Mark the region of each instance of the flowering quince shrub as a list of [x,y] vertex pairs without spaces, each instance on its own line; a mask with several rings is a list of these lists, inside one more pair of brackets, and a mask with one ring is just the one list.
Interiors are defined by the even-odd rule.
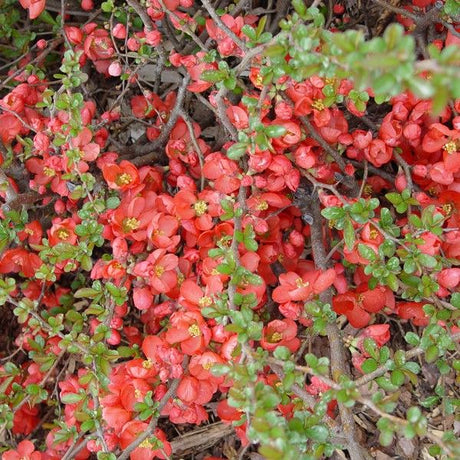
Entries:
[[346,2],[274,2],[270,11],[251,2],[175,0],[82,1],[57,5],[47,0],[4,0],[0,14],[0,448],[2,459],[52,460],[57,459],[141,460],[179,458],[250,458],[256,452],[265,459],[319,459],[338,454],[356,460],[382,455],[394,458],[460,458],[458,437],[460,360],[460,7],[459,1],[411,0],[392,5],[369,2],[368,21]]

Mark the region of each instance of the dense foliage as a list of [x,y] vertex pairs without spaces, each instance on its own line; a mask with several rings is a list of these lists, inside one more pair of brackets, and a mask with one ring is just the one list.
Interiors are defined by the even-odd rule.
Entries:
[[0,275],[0,451],[3,459],[149,460],[155,458],[219,458],[316,459],[341,453],[354,460],[373,458],[460,458],[458,385],[460,378],[460,3],[456,0],[308,2],[300,0],[274,2],[190,0],[104,1],[0,0]]

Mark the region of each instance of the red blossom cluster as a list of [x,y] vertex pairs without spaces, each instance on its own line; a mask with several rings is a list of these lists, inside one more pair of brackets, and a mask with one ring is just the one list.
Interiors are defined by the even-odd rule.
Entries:
[[[48,312],[61,308],[61,297],[72,294],[65,277],[85,270],[91,282],[99,280],[127,291],[129,300],[115,305],[108,323],[107,342],[112,348],[124,343],[138,350],[137,355],[111,365],[107,389],[98,394],[104,422],[103,437],[109,450],[126,449],[148,426],[151,417],[139,420],[139,406],[149,397],[161,402],[174,378],[179,380],[175,395],[165,403],[160,412],[174,424],[201,424],[209,419],[208,402],[219,400],[216,414],[226,423],[243,420],[243,413],[227,404],[226,396],[233,382],[210,371],[214,365],[240,361],[242,352],[237,333],[203,312],[223,301],[229,304],[228,292],[254,298],[252,309],[264,323],[260,340],[252,340],[250,346],[272,352],[282,346],[296,353],[301,345],[300,336],[314,323],[304,306],[328,291],[333,293],[331,309],[338,315],[344,315],[357,334],[353,347],[353,362],[358,370],[367,356],[362,343],[369,336],[381,347],[390,339],[388,317],[411,321],[414,326],[426,326],[429,320],[423,308],[427,302],[404,300],[388,286],[369,287],[371,275],[364,270],[371,262],[358,250],[363,244],[377,256],[387,236],[378,226],[379,212],[365,224],[353,221],[354,243],[330,254],[331,268],[322,270],[315,266],[309,244],[312,229],[302,216],[302,206],[294,198],[303,177],[312,177],[321,190],[319,196],[322,208],[352,206],[360,198],[332,193],[339,174],[355,179],[363,196],[382,198],[385,192],[404,191],[412,179],[418,206],[411,211],[418,218],[428,207],[441,216],[445,235],[427,230],[419,233],[415,244],[419,253],[456,259],[460,256],[459,204],[460,194],[460,100],[434,117],[431,102],[406,91],[389,101],[390,110],[376,129],[351,128],[350,113],[361,118],[366,109],[358,110],[350,95],[354,85],[346,79],[333,81],[315,76],[298,83],[286,75],[275,82],[283,91],[259,107],[261,127],[283,127],[283,134],[271,140],[270,149],[248,148],[244,163],[227,157],[228,143],[215,152],[197,123],[178,116],[163,150],[168,166],[139,166],[109,148],[109,129],[121,116],[115,111],[99,114],[95,102],[86,100],[79,111],[81,129],[74,133],[68,109],[50,111],[37,109],[47,96],[48,81],[24,74],[17,77],[18,85],[0,100],[0,140],[18,157],[23,155],[30,186],[55,213],[47,226],[32,220],[18,234],[19,245],[5,249],[0,258],[0,271],[25,282],[9,294],[13,300],[39,301]],[[246,52],[210,18],[198,26],[186,11],[193,1],[150,0],[145,10],[155,26],[131,34],[121,22],[109,30],[94,22],[64,28],[67,40],[80,54],[80,66],[91,63],[98,72],[114,78],[129,72],[120,62],[115,43],[124,41],[128,50],[135,53],[142,45],[157,46],[164,39],[157,26],[166,11],[175,29],[202,28],[216,44],[220,56],[241,58]],[[97,218],[104,244],[104,256],[93,260],[89,270],[71,257],[53,265],[55,282],[33,279],[43,262],[38,253],[57,247],[77,247],[83,243],[81,208],[92,196],[81,199],[70,178],[80,178],[91,171],[112,196],[119,196],[119,204],[101,211]],[[130,97],[131,115],[144,123],[149,141],[157,139],[173,113],[177,97],[175,90],[163,97],[150,90]],[[96,410],[93,400],[74,397],[86,393],[92,378],[89,371],[82,368],[58,382],[64,424],[81,432],[85,410]],[[187,72],[192,80],[186,90],[204,95],[214,84],[201,78],[204,71],[217,70],[217,62],[206,62],[202,51],[189,56],[170,51],[170,64]],[[60,459],[71,446],[73,440],[55,442],[56,427],[46,437],[46,451],[40,454],[27,439],[3,455],[3,459]],[[16,340],[27,351],[39,341],[48,353],[61,356],[60,335],[48,335],[28,326],[34,318],[25,316],[22,326],[26,332]],[[153,434],[163,445],[155,446],[148,439],[133,450],[131,459],[168,458],[172,450],[163,430],[156,428]],[[15,414],[12,433],[30,435],[40,422],[40,405],[26,403]],[[226,117],[234,129],[251,134],[251,109],[241,101],[236,104],[223,97]],[[449,265],[435,274],[438,298],[446,298],[459,289],[460,269]],[[25,363],[13,382],[0,377],[6,395],[13,391],[13,384],[40,383],[46,374],[32,361]],[[259,281],[245,280],[234,286],[230,274],[221,269],[224,251],[233,245],[239,265]],[[244,24],[257,24],[258,17],[222,15],[219,19],[245,44]],[[303,122],[304,117],[327,145],[344,154],[345,170],[332,158]],[[255,60],[248,77],[254,88],[244,95],[258,98],[262,89],[259,63]],[[401,168],[393,182],[374,171],[391,163],[407,166],[412,173],[409,179]],[[84,440],[75,459],[85,459],[104,448],[98,439]],[[315,376],[303,388],[315,397],[329,388]],[[20,2],[33,20],[44,10],[45,2]],[[412,224],[403,213],[394,218],[403,235],[413,232]],[[345,238],[344,229],[323,228],[323,241]],[[255,248],[234,240],[236,231],[254,234]],[[324,89],[326,85],[346,102],[342,106],[328,101]],[[228,208],[243,211],[238,230],[235,217],[224,220]],[[269,370],[260,379],[275,387],[280,378]],[[367,161],[373,168],[360,178],[354,165]],[[93,317],[86,332],[96,335],[103,324]],[[235,427],[242,442],[247,443],[246,422]],[[293,409],[285,400],[276,407],[288,418]],[[215,92],[208,97],[210,106],[217,106]],[[126,320],[132,315],[141,318],[135,325]],[[335,401],[329,405],[329,415],[335,416]],[[9,179],[9,186],[20,191],[14,180]],[[423,275],[419,266],[413,276]]]

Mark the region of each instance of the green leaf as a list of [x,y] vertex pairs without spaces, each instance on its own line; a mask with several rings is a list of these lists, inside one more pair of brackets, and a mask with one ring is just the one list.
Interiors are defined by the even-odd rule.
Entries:
[[408,409],[406,416],[407,420],[411,423],[417,423],[421,417],[422,415],[421,410],[417,407],[413,406]]
[[372,358],[367,358],[363,363],[361,367],[363,372],[366,374],[368,374],[374,371],[378,368],[378,364],[376,360]]
[[425,352],[425,358],[428,363],[431,363],[435,361],[439,356],[439,350],[437,346],[435,345],[430,345]]
[[392,383],[397,386],[399,386],[403,385],[405,380],[405,376],[403,372],[401,370],[397,369],[393,371],[392,370],[390,378],[391,382]]
[[279,346],[274,350],[273,354],[275,358],[285,361],[286,360],[291,356],[291,352],[290,351],[287,347],[283,346]]
[[460,309],[460,293],[456,292],[457,293],[453,293],[450,300],[451,303],[455,308]]
[[207,82],[216,83],[223,80],[228,76],[227,72],[220,70],[206,70],[201,73],[200,78],[200,79],[205,81]]
[[70,393],[66,393],[61,397],[61,401],[65,404],[75,404],[81,401],[85,398],[85,395],[81,394]]
[[312,427],[305,430],[305,434],[307,438],[312,439],[312,440],[317,442],[322,443],[326,442],[329,436],[329,431],[325,426],[321,425],[317,425]]
[[423,253],[418,256],[418,261],[424,266],[428,268],[433,268],[437,265],[437,261],[434,257]]
[[247,36],[250,40],[255,41],[256,39],[256,32],[253,27],[252,28],[249,24],[245,24],[241,29],[241,32]]
[[345,243],[347,247],[347,249],[351,251],[353,248],[355,241],[355,233],[352,222],[350,218],[346,218],[348,219],[345,219],[344,227],[343,231]]
[[460,15],[460,1],[456,0],[446,0],[445,4],[444,5],[444,10],[445,14],[454,18]]
[[340,220],[344,218],[346,214],[344,209],[340,207],[328,207],[330,208],[326,208],[321,211],[322,216],[329,220]]
[[412,332],[407,332],[405,336],[405,339],[407,343],[413,346],[418,346],[420,343],[420,338],[416,333]]
[[358,251],[361,256],[366,259],[370,261],[375,261],[376,257],[376,255],[374,251],[368,246],[364,244],[359,243],[358,246]]
[[247,144],[238,142],[230,146],[230,147],[227,151],[227,156],[228,158],[233,160],[237,160],[243,156],[246,153],[247,149]]
[[287,130],[284,126],[280,125],[270,125],[265,128],[265,132],[269,138],[277,138],[282,136],[286,134]]

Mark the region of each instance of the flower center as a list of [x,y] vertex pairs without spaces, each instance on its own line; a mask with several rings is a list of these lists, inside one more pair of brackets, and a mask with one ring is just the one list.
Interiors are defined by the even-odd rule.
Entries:
[[51,168],[47,167],[45,167],[44,166],[43,171],[45,175],[45,176],[50,177],[54,177],[56,173],[54,172],[56,171]]
[[192,324],[188,329],[188,331],[191,337],[197,337],[201,336],[201,332],[200,329],[197,324]]
[[165,268],[163,266],[159,265],[155,267],[155,274],[157,277],[161,277],[164,273],[165,272]]
[[153,364],[152,360],[149,357],[148,359],[143,361],[142,366],[144,369],[148,369],[152,368]]
[[369,235],[371,239],[375,239],[377,238],[379,233],[378,232],[377,230],[370,230]]
[[141,448],[147,448],[151,449],[152,447],[152,443],[147,439],[146,439],[140,443],[139,446]]
[[212,367],[213,363],[210,361],[202,364],[203,369],[208,370]]
[[267,210],[269,206],[267,202],[264,200],[259,203],[258,204],[256,208],[258,209],[256,210],[262,211]]
[[282,334],[278,332],[273,332],[275,333],[271,334],[270,341],[272,343],[276,343],[282,340]]
[[193,205],[196,215],[199,217],[206,213],[208,207],[205,201],[203,200],[199,200],[195,202],[194,207]]
[[451,204],[447,203],[443,205],[442,204],[442,208],[446,216],[448,217],[452,214],[453,208],[453,206]]
[[139,220],[133,217],[129,217],[131,218],[125,218],[123,221],[123,226],[126,232],[127,231],[131,231],[135,230],[139,227],[140,223]]
[[136,399],[140,399],[142,396],[142,394],[140,390],[139,389],[135,389],[134,394]]
[[457,146],[455,141],[450,141],[443,146],[444,150],[445,150],[450,154],[455,153],[457,150]]
[[369,184],[367,184],[364,186],[363,193],[366,197],[367,196],[371,195],[373,191],[373,187]]
[[211,298],[208,296],[203,296],[198,302],[200,307],[207,307],[211,305],[213,303]]
[[127,173],[123,173],[118,175],[117,176],[115,182],[118,186],[126,185],[131,183],[132,181],[132,177]]
[[309,286],[309,282],[305,282],[301,279],[303,278],[297,278],[296,283],[297,287],[300,288],[307,287]]
[[64,229],[61,229],[57,231],[57,235],[59,239],[64,240],[68,239],[69,235],[70,237],[70,232],[68,230]]
[[322,100],[320,99],[316,99],[311,103],[311,107],[316,110],[321,111],[325,109],[325,106]]

